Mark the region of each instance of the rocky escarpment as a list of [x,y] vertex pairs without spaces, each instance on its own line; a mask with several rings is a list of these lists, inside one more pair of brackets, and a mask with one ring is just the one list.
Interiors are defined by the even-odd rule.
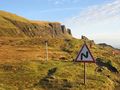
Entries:
[[[51,38],[60,37],[60,38],[71,37],[71,33],[68,32],[71,32],[67,30],[65,26],[66,25],[61,25],[60,23],[56,22],[43,22],[45,23],[41,22],[33,22],[34,26],[39,25],[37,26],[41,27],[42,32]],[[43,24],[44,24],[44,25],[43,26]],[[41,35],[42,37],[42,34]]]
[[[10,14],[12,13],[7,13],[2,11],[1,13],[0,11],[0,36],[5,37],[31,37],[29,38],[35,37],[46,38],[44,37],[51,38],[67,38],[72,37],[71,30],[66,28],[65,25],[61,25],[60,23],[56,22],[51,22],[35,21],[31,21],[23,18],[16,15]],[[4,15],[5,14],[7,15]]]

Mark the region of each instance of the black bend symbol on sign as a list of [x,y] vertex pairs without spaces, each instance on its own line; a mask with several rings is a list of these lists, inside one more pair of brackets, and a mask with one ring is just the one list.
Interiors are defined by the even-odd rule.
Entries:
[[81,54],[81,60],[83,60],[83,57],[88,58],[88,51],[86,51],[86,54],[82,53]]

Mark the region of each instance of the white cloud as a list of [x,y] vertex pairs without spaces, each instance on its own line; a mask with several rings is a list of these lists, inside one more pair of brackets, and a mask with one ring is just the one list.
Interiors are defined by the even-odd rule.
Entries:
[[[112,1],[108,3],[101,5],[90,6],[82,11],[81,13],[80,11],[80,14],[68,19],[64,23],[73,30],[73,32],[72,30],[74,36],[77,37],[81,37],[79,36],[83,34],[87,36],[88,36],[93,39],[100,41],[106,41],[114,46],[115,42],[120,44],[120,0],[115,0],[113,1]],[[111,42],[114,40],[114,43]]]

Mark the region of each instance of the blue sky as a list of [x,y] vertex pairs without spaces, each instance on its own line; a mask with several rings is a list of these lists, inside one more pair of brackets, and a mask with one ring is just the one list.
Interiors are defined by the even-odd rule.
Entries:
[[104,0],[83,0],[85,1],[79,0],[2,0],[0,3],[0,8],[1,10],[5,10],[11,12],[12,12],[25,17],[29,19],[39,20],[54,21],[59,21],[63,22],[66,18],[74,16],[80,12],[81,10],[82,9],[87,7],[91,5],[99,4],[105,2]]
[[91,39],[95,40],[96,43],[105,42],[112,45],[116,47],[120,47],[120,0],[1,0],[0,3],[0,10],[4,10],[27,18],[33,20],[53,21],[57,21],[60,22],[68,27],[72,29],[73,36],[79,38],[82,36],[80,35],[84,35]]

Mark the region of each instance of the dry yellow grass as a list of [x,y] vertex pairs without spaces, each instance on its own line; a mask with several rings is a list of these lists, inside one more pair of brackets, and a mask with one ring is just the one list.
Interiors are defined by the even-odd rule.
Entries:
[[[27,60],[46,60],[46,52],[45,47],[41,46],[13,46],[7,45],[3,45],[1,46],[0,47],[0,63],[9,62],[14,62],[12,61],[17,62],[19,62]],[[62,57],[68,54],[66,53],[61,51],[53,48],[50,48],[48,49],[49,53],[49,59],[52,59],[57,60]]]

